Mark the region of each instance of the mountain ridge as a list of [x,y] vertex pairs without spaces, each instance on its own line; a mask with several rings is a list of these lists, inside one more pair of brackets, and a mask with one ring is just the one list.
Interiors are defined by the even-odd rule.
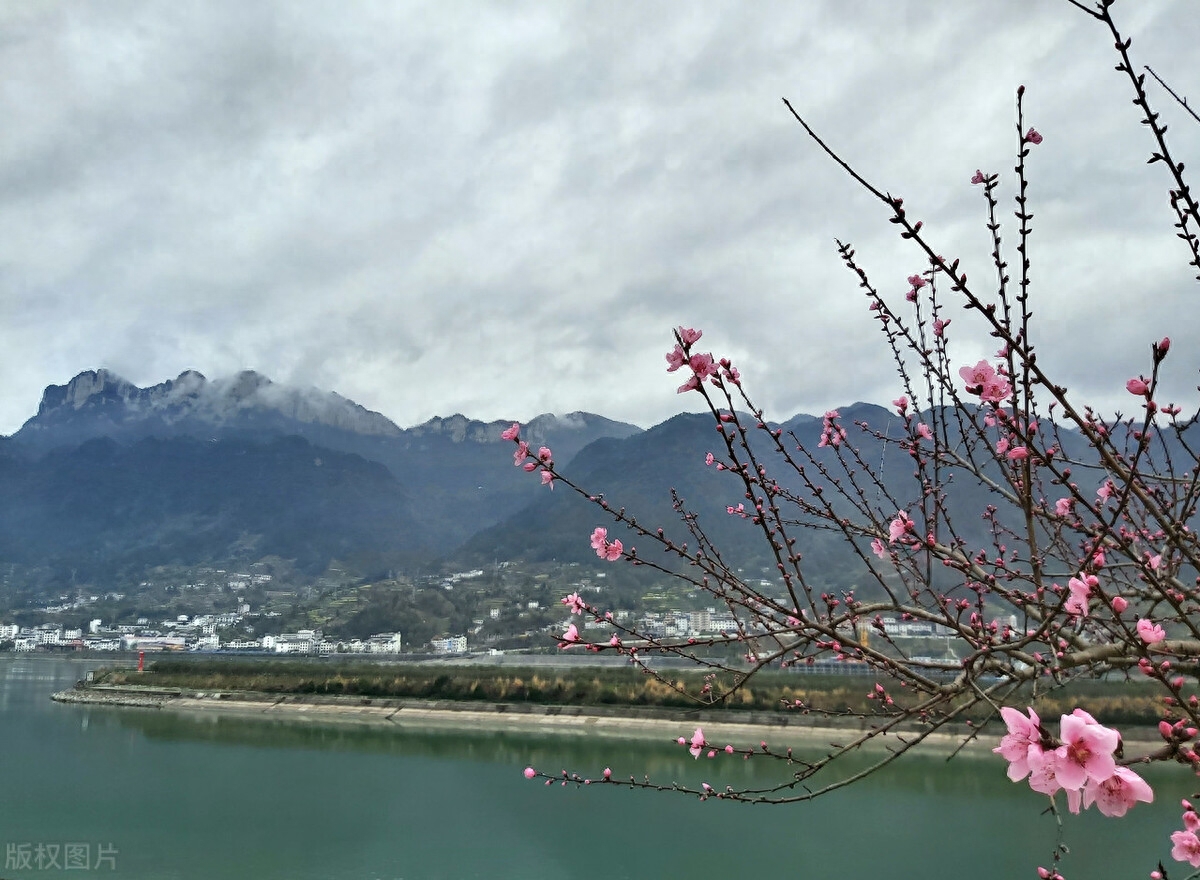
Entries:
[[[532,501],[539,487],[512,463],[510,446],[499,437],[510,421],[481,422],[459,413],[406,429],[336,393],[281,385],[250,369],[212,382],[194,369],[143,389],[104,369],[84,371],[65,384],[46,387],[36,413],[15,434],[0,439],[0,561],[35,563],[38,553],[82,569],[125,570],[133,558],[152,563],[183,554],[193,563],[226,556],[248,545],[276,555],[297,555],[297,544],[263,514],[261,499],[277,498],[280,520],[312,526],[306,566],[315,570],[359,541],[364,549],[410,560],[438,558]],[[562,416],[542,413],[527,422],[530,439],[553,447],[563,464],[597,438],[637,435],[641,428],[590,413],[575,412]],[[363,503],[396,533],[388,538],[360,515]],[[160,511],[161,521],[145,515],[147,509]],[[313,470],[310,462],[325,462],[325,471]],[[69,548],[54,535],[70,535]],[[141,536],[158,537],[158,549]],[[179,538],[190,531],[196,540]]]
[[[103,574],[174,560],[207,562],[255,552],[297,560],[314,573],[335,558],[478,562],[502,558],[577,562],[593,558],[587,537],[597,525],[614,526],[611,517],[565,488],[555,493],[512,462],[512,445],[499,436],[510,420],[482,422],[457,413],[405,429],[333,392],[288,388],[250,370],[212,383],[196,371],[141,389],[107,371],[86,371],[65,385],[47,387],[37,413],[14,436],[0,439],[0,562],[47,560]],[[573,481],[681,540],[692,540],[670,503],[673,490],[733,563],[773,571],[756,530],[728,511],[745,500],[745,487],[704,463],[707,453],[722,455],[709,413],[680,413],[646,430],[580,410],[562,416],[543,414],[524,423],[521,437],[535,447],[546,444]],[[880,439],[908,431],[895,411],[859,401],[839,409],[849,440],[880,475],[863,500],[883,522],[913,494],[911,454]],[[839,536],[803,529],[796,548],[831,581],[853,585],[862,568]],[[822,417],[800,413],[779,424],[788,447],[793,433],[826,475],[839,473],[835,448],[821,448]],[[963,478],[946,486],[963,509],[981,510],[992,500],[985,482]],[[773,460],[776,441],[765,432],[750,429],[750,444],[759,460]],[[1069,458],[1086,458],[1086,443],[1076,432],[1062,431],[1061,441]],[[783,488],[803,493],[804,476],[782,467],[774,476]],[[984,523],[969,519],[959,522],[969,540],[987,542]]]

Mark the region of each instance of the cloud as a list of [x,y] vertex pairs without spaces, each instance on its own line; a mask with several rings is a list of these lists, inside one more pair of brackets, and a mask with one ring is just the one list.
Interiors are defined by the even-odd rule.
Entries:
[[[902,298],[905,277],[923,266],[873,202],[804,135],[779,101],[786,96],[877,187],[903,195],[944,254],[960,255],[984,290],[994,286],[980,192],[966,183],[977,166],[1005,174],[1005,242],[1012,244],[1013,90],[1025,83],[1027,120],[1047,136],[1030,161],[1036,331],[1043,361],[1102,406],[1124,406],[1123,379],[1145,369],[1149,342],[1169,333],[1177,340],[1166,382],[1182,400],[1191,386],[1200,332],[1186,253],[1172,236],[1162,167],[1142,165],[1150,150],[1102,28],[1069,5],[1034,2],[938,4],[871,0],[847,15],[842,4],[443,4],[203,3],[34,4],[0,11],[0,114],[0,365],[8,390],[0,401],[0,432],[13,432],[34,410],[43,386],[104,365],[145,386],[193,368],[216,377],[250,367],[285,383],[330,388],[405,425],[458,411],[486,420],[589,409],[647,426],[688,405],[663,367],[673,325],[702,326],[716,353],[733,356],[772,417],[896,396],[896,373],[832,240],[852,240],[877,286]],[[1187,62],[1200,31],[1184,0],[1121,8],[1137,59],[1152,64],[1186,94],[1200,91]],[[1161,98],[1181,159],[1200,152],[1200,128]],[[963,317],[952,328],[966,360],[990,353]]]

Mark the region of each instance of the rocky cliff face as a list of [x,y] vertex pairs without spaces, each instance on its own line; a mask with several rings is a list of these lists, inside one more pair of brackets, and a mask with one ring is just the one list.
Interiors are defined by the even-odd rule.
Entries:
[[142,389],[106,370],[83,371],[66,384],[46,387],[37,414],[13,436],[17,444],[37,453],[56,447],[76,444],[91,438],[106,436],[119,440],[138,439],[145,436],[180,436],[209,437],[216,433],[269,431],[274,434],[307,434],[306,428],[326,428],[371,437],[398,437],[404,432],[387,418],[332,392],[281,385],[254,371],[244,371],[232,377],[213,381],[190,369],[172,380]]

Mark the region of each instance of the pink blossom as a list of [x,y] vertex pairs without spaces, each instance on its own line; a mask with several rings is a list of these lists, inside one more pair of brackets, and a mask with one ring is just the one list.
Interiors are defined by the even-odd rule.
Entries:
[[1029,454],[1027,447],[1023,446],[1016,446],[1008,451],[1007,458],[1011,461],[1019,461],[1028,458]]
[[688,363],[698,380],[702,380],[718,372],[718,368],[712,357],[711,353],[698,353],[690,356]]
[[697,375],[693,374],[681,385],[677,389],[677,393],[685,393],[689,391],[698,389],[700,386],[700,381]]
[[1082,575],[1071,578],[1068,584],[1070,595],[1064,605],[1064,609],[1070,614],[1082,617],[1087,616],[1089,612],[1088,600],[1093,588],[1097,587],[1099,583],[1098,578],[1094,575]]
[[1112,608],[1115,613],[1120,614],[1126,610],[1128,606],[1127,600],[1120,596],[1115,596],[1111,601]]
[[977,170],[971,179],[971,184],[976,185],[984,183],[986,179],[984,174],[981,170],[977,169]]
[[1058,499],[1055,504],[1055,513],[1059,516],[1068,516],[1071,512],[1074,501],[1071,497]]
[[611,647],[617,648],[621,647],[622,643],[618,635],[614,633],[611,637],[609,643]]
[[1012,395],[1012,387],[1008,380],[998,376],[983,384],[979,393],[982,400],[986,402],[1001,403]]
[[1147,619],[1139,619],[1136,624],[1136,630],[1139,637],[1147,644],[1152,644],[1166,640],[1166,634],[1164,628]]
[[1102,814],[1111,817],[1120,817],[1137,802],[1153,803],[1153,792],[1150,786],[1137,774],[1125,767],[1117,767],[1113,775],[1102,781],[1089,780],[1083,791],[1083,805],[1085,809],[1095,803]]
[[514,466],[521,466],[528,455],[529,451],[528,444],[523,440],[518,442],[513,454]]
[[1036,129],[1031,128],[1025,133],[1024,140],[1027,142],[1036,145],[1042,143],[1043,137]]
[[537,774],[536,770],[530,766],[525,768],[523,772],[526,779],[530,779],[534,778]]
[[981,387],[995,377],[995,370],[986,360],[981,360],[973,367],[963,366],[959,371],[959,375],[966,383],[969,390]]
[[689,750],[694,758],[698,758],[706,743],[702,729],[697,727],[690,742],[690,746]]
[[541,473],[541,485],[548,485],[552,490],[553,488],[554,476],[552,472],[548,470],[543,470]]
[[703,331],[680,326],[678,329],[679,336],[685,346],[690,346],[699,340],[703,336]]
[[551,464],[553,457],[550,448],[542,445],[538,450],[537,457],[540,462],[544,464]]
[[916,430],[917,435],[923,439],[932,440],[933,438],[933,431],[929,426],[922,422],[917,425]]
[[665,356],[668,363],[668,372],[674,372],[684,365],[687,360],[687,358],[681,346],[677,343],[673,350],[669,352]]
[[1126,388],[1128,392],[1136,396],[1146,396],[1149,391],[1149,386],[1141,377],[1129,379],[1126,384]]
[[1010,444],[1009,438],[1002,437],[997,442],[995,450],[998,456],[1004,455],[1008,452]]
[[1000,745],[992,751],[1009,761],[1008,776],[1014,782],[1024,779],[1031,772],[1030,759],[1031,754],[1040,756],[1042,751],[1041,744],[1040,720],[1032,708],[1028,709],[1028,717],[1012,707],[1000,707],[1001,715],[1007,726],[1008,732],[1001,740]]
[[1103,505],[1105,501],[1115,494],[1115,486],[1112,480],[1107,480],[1097,489],[1097,500],[1099,504]]
[[590,538],[591,545],[597,556],[608,561],[614,561],[620,558],[623,550],[623,544],[618,540],[611,542],[607,541],[607,529],[598,526],[593,532]]
[[1200,867],[1200,840],[1194,832],[1189,830],[1182,830],[1173,832],[1170,839],[1173,845],[1171,855],[1173,859],[1183,862],[1188,862],[1194,867]]
[[823,448],[829,446],[838,447],[847,436],[845,429],[838,425],[836,421],[839,417],[839,413],[836,409],[826,412],[823,417],[823,425],[822,432],[818,447]]
[[1028,761],[1030,769],[1029,784],[1031,789],[1040,793],[1052,796],[1063,788],[1056,776],[1059,758],[1056,751],[1031,750]]
[[936,318],[933,323],[933,333],[935,337],[940,338],[944,337],[945,328],[952,322],[951,319],[946,319]]
[[712,452],[708,452],[705,458],[705,462],[706,466],[711,466],[714,462],[715,458]]
[[520,424],[514,421],[510,427],[502,432],[501,435],[502,440],[511,441],[517,439],[520,431]]
[[895,406],[900,416],[905,416],[909,403],[908,399],[904,394],[891,402]]
[[879,537],[872,539],[871,546],[872,551],[879,559],[884,559],[888,558],[888,550]]
[[570,624],[561,638],[562,638],[562,642],[559,647],[564,647],[580,641],[578,630],[575,624]]
[[1146,562],[1149,568],[1156,571],[1160,568],[1162,559],[1161,554],[1148,555]]
[[913,275],[908,277],[907,282],[915,289],[919,289],[926,285],[927,282],[925,278],[918,274]]
[[611,779],[612,773],[611,769],[606,767],[603,772],[603,779],[607,780]]
[[908,533],[914,530],[914,524],[905,511],[899,511],[896,517],[889,524],[889,543],[894,543]]
[[966,382],[968,393],[978,393],[984,401],[999,403],[1008,398],[1012,392],[1011,384],[988,363],[982,360],[972,367],[963,366],[959,371],[959,375]]
[[1120,735],[1115,731],[1098,724],[1085,713],[1082,717],[1077,714],[1061,716],[1061,739],[1064,744],[1055,750],[1058,757],[1054,772],[1057,780],[1066,790],[1079,790],[1089,779],[1100,783],[1115,774],[1116,766],[1113,755],[1120,742]]
[[561,603],[568,606],[572,614],[582,614],[586,609],[586,605],[578,593],[573,593],[561,599]]

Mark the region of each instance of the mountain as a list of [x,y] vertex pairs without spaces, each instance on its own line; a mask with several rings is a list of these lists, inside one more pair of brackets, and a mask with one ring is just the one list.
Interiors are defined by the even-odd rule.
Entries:
[[[652,530],[662,528],[669,539],[695,547],[696,541],[671,505],[673,490],[729,564],[745,570],[748,577],[774,577],[776,570],[759,530],[749,519],[727,513],[727,508],[746,502],[742,485],[733,473],[704,466],[707,453],[721,454],[721,442],[710,414],[680,414],[627,440],[600,439],[577,454],[570,471],[574,482],[603,495],[614,510],[623,506],[640,524]],[[610,538],[620,538],[627,547],[636,546],[644,557],[665,564],[668,560],[654,542],[637,537],[614,523],[611,516],[571,491],[540,498],[514,516],[475,535],[458,554],[465,560],[477,562],[497,558],[520,558],[578,563],[596,560],[588,539],[596,526],[608,527]],[[798,548],[824,577],[851,582],[859,569],[840,538],[828,532],[797,530]],[[809,448],[816,448],[822,428],[822,419],[802,414],[777,427],[794,432]],[[896,418],[877,406],[859,404],[842,410],[847,425],[856,418],[883,425]],[[911,464],[893,455],[894,461],[885,463],[885,470],[892,480],[911,472]],[[765,461],[775,464],[765,438],[752,435],[752,449]],[[783,469],[771,468],[781,485],[794,484]],[[832,450],[822,450],[822,459],[833,460]]]
[[[318,569],[350,548],[419,560],[447,554],[472,535],[527,505],[537,490],[521,469],[512,467],[509,445],[499,438],[508,422],[484,423],[453,414],[404,431],[385,417],[334,393],[281,385],[251,370],[213,381],[194,371],[143,389],[108,371],[96,369],[45,389],[37,412],[12,437],[0,439],[0,561],[70,558],[73,566],[126,564],[134,556],[148,563],[232,558],[248,548],[303,561],[304,568]],[[585,412],[565,416],[539,415],[524,428],[530,439],[553,447],[564,462],[598,437],[628,437],[641,429]]]
[[203,439],[241,434],[301,436],[318,443],[344,433],[376,438],[396,437],[403,433],[392,421],[337,394],[280,385],[253,371],[244,371],[231,378],[211,381],[199,372],[188,370],[172,380],[141,389],[105,369],[82,372],[66,384],[46,387],[37,413],[11,437],[17,449],[36,455],[102,436],[126,443],[152,436],[161,438],[182,436]]
[[[777,579],[776,563],[759,528],[747,518],[727,513],[727,508],[748,503],[740,479],[732,472],[704,466],[708,451],[720,458],[723,445],[710,416],[684,413],[625,440],[600,439],[579,453],[570,467],[571,480],[591,492],[601,492],[612,509],[624,508],[651,531],[661,527],[668,538],[695,548],[698,544],[670,503],[673,489],[727,563],[747,577]],[[596,564],[588,537],[596,526],[607,527],[610,537],[637,548],[641,557],[663,565],[673,561],[656,543],[614,523],[612,516],[572,491],[544,495],[513,516],[476,534],[457,554],[465,561],[477,563],[500,557]],[[865,477],[861,465],[853,470],[862,492],[859,502],[872,508],[882,523],[922,494],[911,456],[895,445],[887,446],[871,432],[897,438],[904,424],[894,412],[870,404],[858,403],[840,409],[840,423],[847,431],[847,443],[880,478],[878,482]],[[869,596],[872,587],[861,562],[838,531],[796,527],[790,531],[804,559],[803,568],[818,590],[858,586]],[[794,452],[797,440],[813,453],[815,464],[795,456],[813,483],[831,488],[823,494],[837,513],[862,518],[830,487],[835,478],[848,487],[852,478],[840,467],[833,447],[819,448],[823,424],[820,417],[799,414],[781,425],[786,450]],[[940,474],[958,533],[974,546],[991,545],[990,523],[979,515],[991,504],[1006,507],[984,483],[964,472],[945,467]],[[751,450],[780,486],[810,498],[799,473],[786,465],[763,432],[751,431]],[[1075,431],[1061,430],[1058,443],[1077,462],[1095,458],[1084,439]],[[788,519],[802,518],[794,506],[781,505]],[[1001,477],[993,463],[984,470],[993,480]],[[861,541],[861,551],[869,554],[868,540]],[[946,423],[952,428],[959,423],[952,416]],[[952,447],[961,438],[949,436]],[[622,567],[619,578],[630,577]]]
[[0,559],[14,564],[67,566],[90,580],[165,564],[194,564],[207,561],[254,561],[268,554],[290,559],[301,569],[319,572],[334,558],[380,559],[391,565],[412,561],[416,555],[404,537],[415,529],[405,491],[383,466],[355,456],[319,448],[300,437],[277,438],[264,443],[233,439],[147,438],[125,445],[107,437],[91,439],[74,448],[60,448],[33,462],[0,456]]
[[[383,569],[437,559],[474,565],[499,559],[594,561],[588,538],[597,525],[648,556],[654,544],[626,532],[607,514],[562,485],[552,491],[511,462],[512,444],[499,439],[508,422],[480,422],[457,413],[405,429],[335,393],[280,385],[252,371],[212,381],[193,371],[149,388],[141,388],[101,369],[46,389],[36,414],[11,438],[0,438],[0,563],[49,564],[98,574],[135,571],[139,566],[280,557],[316,573],[337,558]],[[591,413],[538,416],[523,426],[522,435],[532,446],[549,445],[572,480],[676,540],[697,546],[670,502],[673,488],[727,561],[750,577],[775,578],[775,562],[751,520],[726,512],[747,500],[735,474],[704,465],[709,451],[721,458],[722,443],[710,415],[680,414],[646,431]],[[751,431],[751,447],[783,487],[805,495],[804,476],[824,485],[858,479],[860,498],[884,522],[920,494],[910,454],[872,434],[897,437],[903,426],[893,411],[859,402],[840,410],[850,445],[880,480],[866,479],[859,465],[853,478],[842,471],[832,448],[819,448],[823,419],[801,414],[780,425],[789,452],[798,441],[815,454],[804,475],[782,466],[767,434]],[[796,546],[817,583],[841,588],[861,581],[862,564],[836,531],[798,528]],[[959,532],[975,547],[989,544],[989,523],[977,515],[996,499],[986,483],[947,468],[941,474],[951,509]],[[1091,452],[1079,434],[1063,430],[1057,440],[1070,459],[1085,461]],[[1191,460],[1177,439],[1161,438],[1177,461]],[[825,494],[839,514],[851,509],[831,492]],[[1081,467],[1079,482],[1096,477]]]

